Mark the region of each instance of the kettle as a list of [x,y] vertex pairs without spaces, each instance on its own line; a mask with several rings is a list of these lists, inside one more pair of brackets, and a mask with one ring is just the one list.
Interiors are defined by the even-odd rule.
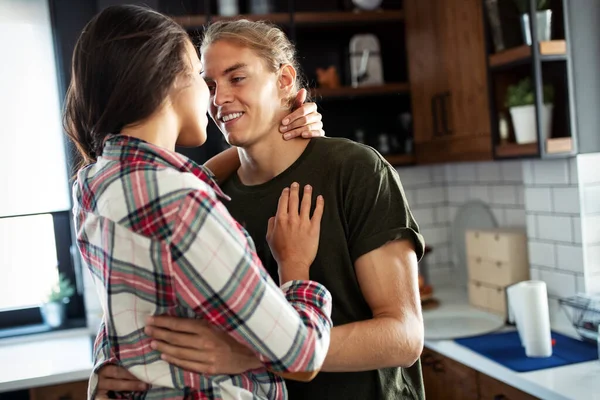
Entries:
[[548,303],[547,290],[545,282],[529,280],[520,282],[506,288],[508,307],[508,321],[516,324],[521,344],[525,349],[526,357],[538,357],[536,358],[549,357],[552,355],[552,345]]

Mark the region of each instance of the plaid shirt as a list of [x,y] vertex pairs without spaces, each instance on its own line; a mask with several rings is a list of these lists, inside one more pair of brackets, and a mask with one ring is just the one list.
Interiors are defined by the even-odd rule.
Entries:
[[[249,235],[230,215],[217,196],[227,198],[209,175],[207,170],[185,157],[131,137],[116,135],[106,141],[102,157],[79,172],[73,189],[75,222],[78,246],[84,262],[93,277],[104,313],[104,320],[95,343],[95,371],[108,362],[123,366],[139,379],[152,385],[148,392],[125,398],[164,399],[283,399],[287,397],[283,379],[268,371],[294,372],[319,370],[329,347],[331,323],[331,295],[322,285],[311,281],[293,281],[279,287],[272,281],[262,266]],[[205,319],[254,351],[266,367],[237,375],[204,375],[187,372],[162,361],[158,352],[150,348],[151,338],[144,334],[145,317],[160,314],[182,317]],[[95,372],[90,379],[89,398],[96,394],[97,378]]]

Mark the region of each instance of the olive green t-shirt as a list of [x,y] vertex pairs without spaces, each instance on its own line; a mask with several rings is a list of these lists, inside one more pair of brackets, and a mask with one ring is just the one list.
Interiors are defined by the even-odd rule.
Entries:
[[[244,186],[235,174],[220,186],[233,200],[225,203],[231,215],[245,227],[255,242],[257,254],[274,280],[278,282],[277,266],[265,238],[269,218],[275,215],[278,201],[283,188],[294,182],[313,185],[313,198],[322,193],[325,200],[318,253],[310,271],[310,279],[324,284],[333,296],[332,320],[335,326],[372,318],[372,313],[361,292],[354,268],[354,262],[361,256],[393,240],[405,238],[414,242],[418,259],[423,255],[424,243],[417,224],[410,211],[397,171],[372,148],[342,138],[316,138],[311,140],[304,152],[289,168],[273,179],[263,184],[252,186]],[[322,400],[425,399],[420,362],[408,368],[388,368],[363,372],[337,373],[320,372],[313,381],[306,383],[286,381],[290,399]]]

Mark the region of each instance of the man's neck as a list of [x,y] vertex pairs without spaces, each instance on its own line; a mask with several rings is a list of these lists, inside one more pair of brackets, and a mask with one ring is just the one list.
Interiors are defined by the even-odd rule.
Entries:
[[272,179],[287,169],[299,158],[310,142],[311,141],[301,138],[297,138],[286,141],[279,132],[272,132],[262,140],[246,148],[238,148],[241,165],[238,171],[238,175],[242,183],[250,186],[264,183]]

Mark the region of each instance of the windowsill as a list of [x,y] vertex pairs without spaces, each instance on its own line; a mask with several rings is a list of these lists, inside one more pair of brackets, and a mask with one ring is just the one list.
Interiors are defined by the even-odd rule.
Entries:
[[89,333],[95,335],[96,332],[91,333],[87,327],[85,319],[72,319],[64,323],[66,324],[59,328],[52,328],[44,324],[38,324],[12,328],[0,329],[0,344],[30,342],[38,340],[45,340],[52,338],[66,337],[75,334]]

